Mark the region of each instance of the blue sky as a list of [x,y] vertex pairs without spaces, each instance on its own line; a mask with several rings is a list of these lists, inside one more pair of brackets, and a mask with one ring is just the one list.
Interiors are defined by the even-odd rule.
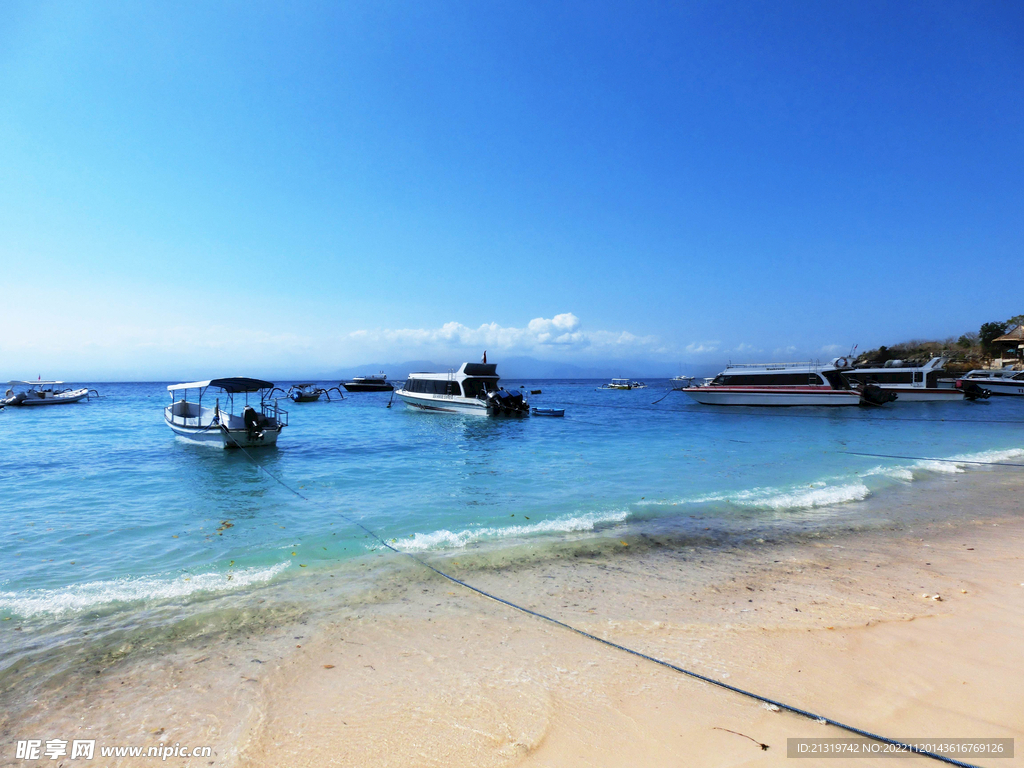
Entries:
[[917,337],[943,338],[1024,312],[1018,275],[1024,230],[1024,6],[1010,2],[743,2],[589,2],[141,3],[6,2],[0,8],[0,370],[0,378],[30,376],[146,379],[239,372],[308,373],[374,361],[475,359],[485,347],[493,360],[519,355],[577,363],[625,360],[714,365],[720,362],[819,356]]

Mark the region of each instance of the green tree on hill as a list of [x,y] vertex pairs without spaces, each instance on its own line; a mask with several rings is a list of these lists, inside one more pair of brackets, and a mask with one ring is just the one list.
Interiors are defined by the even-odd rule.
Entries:
[[968,332],[959,337],[956,343],[960,348],[969,349],[974,347],[978,344],[979,338],[978,334],[974,332]]
[[993,352],[992,342],[997,338],[1006,332],[1006,324],[998,322],[987,322],[982,325],[978,334],[982,350],[986,354],[991,355]]

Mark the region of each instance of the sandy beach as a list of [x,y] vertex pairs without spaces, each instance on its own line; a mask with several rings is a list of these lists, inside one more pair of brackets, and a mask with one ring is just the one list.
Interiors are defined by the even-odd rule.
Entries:
[[[312,575],[318,597],[265,612],[259,591],[215,625],[90,661],[91,666],[4,715],[4,765],[15,765],[13,741],[28,738],[96,739],[98,745],[211,745],[213,757],[166,759],[166,765],[270,766],[501,766],[766,765],[786,763],[788,737],[838,738],[849,734],[668,670],[482,597],[397,560],[367,577],[357,591],[340,573]],[[569,542],[539,558],[510,554],[503,568],[480,568],[469,551],[432,561],[476,586],[589,632],[704,675],[864,729],[897,738],[983,738],[1024,736],[1024,522],[1016,511],[1022,481],[1010,470],[944,477],[877,499],[878,524],[797,538],[756,540],[740,546],[705,547],[648,536]],[[967,760],[979,765],[1024,765],[1019,738],[1016,758]],[[145,765],[157,758],[108,758],[109,765]],[[905,523],[885,523],[885,511],[897,508]],[[833,759],[827,764],[867,765],[873,761]]]

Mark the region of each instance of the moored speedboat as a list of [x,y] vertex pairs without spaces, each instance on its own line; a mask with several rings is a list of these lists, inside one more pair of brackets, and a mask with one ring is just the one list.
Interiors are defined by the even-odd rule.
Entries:
[[[264,394],[275,387],[272,382],[242,377],[231,377],[168,386],[172,403],[164,409],[165,421],[175,434],[190,442],[221,448],[274,446],[282,429],[288,425],[288,413],[265,398]],[[210,386],[225,394],[223,407],[219,396],[215,396],[213,406],[201,404],[203,397]],[[259,393],[259,404],[249,405],[250,393]],[[239,403],[237,414],[234,399],[235,394],[244,394],[244,403]],[[195,403],[187,399],[189,389],[199,392]],[[178,392],[182,392],[182,400],[175,399]]]
[[969,384],[977,386],[987,390],[993,395],[1006,396],[1024,396],[1024,371],[1017,371],[1010,368],[990,370],[979,369],[970,371],[959,380],[960,387],[964,388]]
[[[33,406],[67,404],[77,402],[89,396],[89,388],[73,389],[64,385],[61,381],[40,381],[14,381],[8,382],[8,388],[2,401],[4,405],[19,406]],[[24,391],[16,392],[14,388],[21,386],[28,387]]]
[[463,363],[459,370],[446,373],[432,373],[424,372],[410,373],[404,384],[395,393],[406,404],[422,410],[487,415],[528,415],[530,411],[528,402],[521,392],[508,391],[498,386],[499,378],[496,373],[496,365],[484,363]]
[[624,390],[641,389],[646,388],[646,384],[626,378],[613,378],[610,382],[601,386],[600,389],[617,390]]
[[947,383],[944,379],[948,375],[942,368],[946,360],[937,356],[924,365],[902,367],[896,366],[850,369],[843,372],[847,379],[867,385],[873,384],[884,390],[896,393],[900,402],[927,402],[964,400],[964,392]]
[[352,392],[370,392],[393,391],[394,387],[387,379],[385,374],[382,371],[379,375],[375,375],[355,377],[350,381],[342,383],[346,390]]
[[822,365],[811,363],[782,363],[730,365],[710,382],[700,386],[687,387],[681,390],[700,403],[714,405],[774,406],[849,406],[863,403],[878,404],[895,399],[893,395],[882,392],[878,388],[855,385],[845,379],[837,359],[830,364]]

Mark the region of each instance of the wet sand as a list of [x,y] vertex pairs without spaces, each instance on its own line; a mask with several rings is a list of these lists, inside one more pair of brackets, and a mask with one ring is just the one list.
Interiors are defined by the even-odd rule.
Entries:
[[[273,766],[580,766],[784,764],[787,737],[844,737],[845,733],[652,664],[509,608],[395,561],[354,592],[341,572],[312,574],[306,599],[267,604],[257,591],[229,622],[184,641],[104,659],[0,719],[4,737],[3,764],[31,765],[13,758],[13,739],[94,738],[101,744],[213,746],[214,758],[168,758],[167,765]],[[511,554],[503,568],[481,568],[470,551],[433,559],[474,585],[587,631],[708,676],[862,728],[898,738],[1024,737],[1024,523],[1017,504],[1024,482],[1008,470],[916,483],[876,501],[875,526],[783,539],[751,539],[740,546],[701,546],[645,536],[568,543],[538,559]],[[1024,741],[1018,738],[1016,759],[969,759],[978,765],[1024,765]],[[154,758],[122,758],[106,765],[151,765]],[[828,760],[827,765],[870,765],[870,760]]]

